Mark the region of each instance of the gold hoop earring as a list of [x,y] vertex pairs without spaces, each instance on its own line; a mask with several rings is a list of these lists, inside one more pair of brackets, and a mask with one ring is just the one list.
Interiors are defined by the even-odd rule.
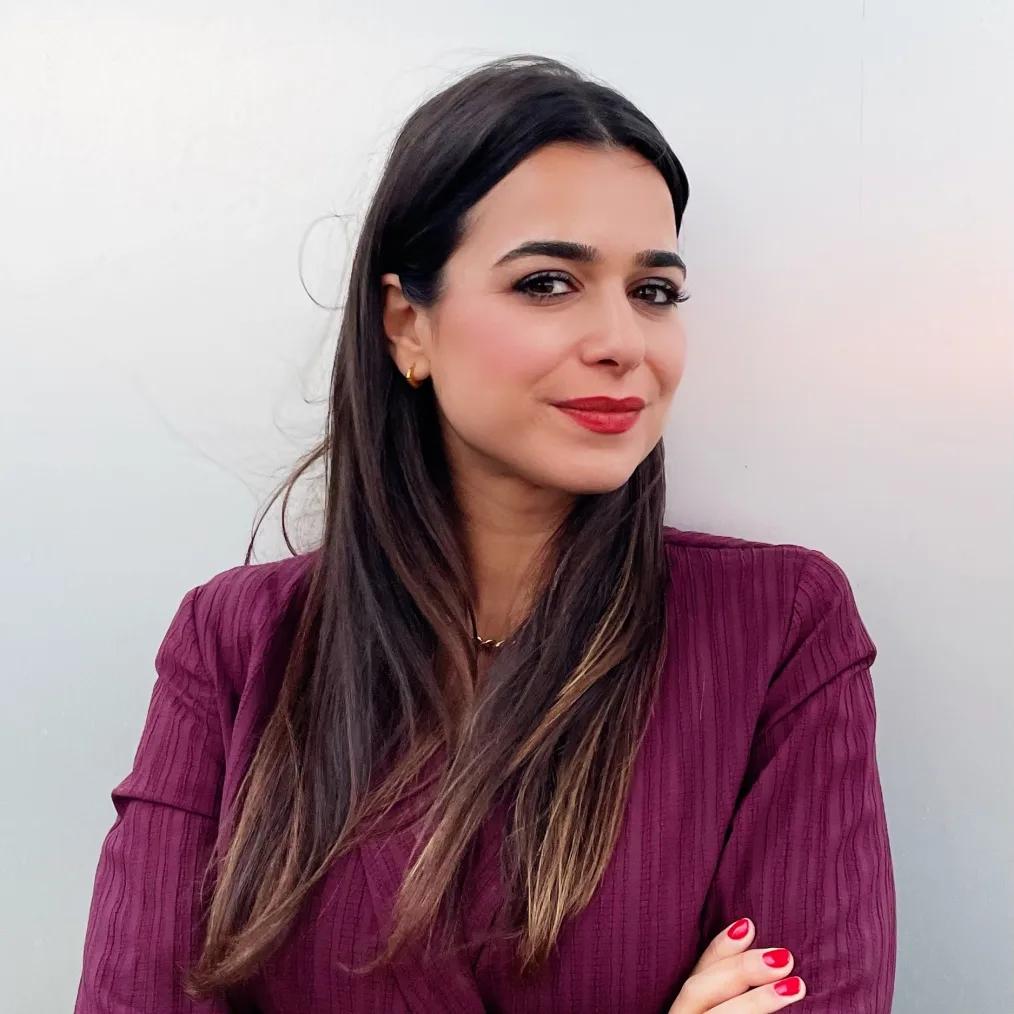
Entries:
[[418,388],[422,382],[414,377],[414,371],[415,365],[411,364],[405,374],[405,378],[411,387]]

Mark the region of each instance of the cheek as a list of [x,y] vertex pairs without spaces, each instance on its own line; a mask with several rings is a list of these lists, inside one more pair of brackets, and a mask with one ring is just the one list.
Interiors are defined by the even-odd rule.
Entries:
[[450,386],[468,385],[475,394],[495,398],[497,391],[528,389],[554,367],[560,350],[547,336],[539,334],[539,328],[529,315],[507,301],[487,298],[457,299],[441,313],[435,344],[434,372]]
[[682,323],[675,322],[675,326],[659,337],[658,341],[649,345],[646,357],[658,383],[661,401],[667,405],[678,387],[684,372],[686,356],[686,339]]

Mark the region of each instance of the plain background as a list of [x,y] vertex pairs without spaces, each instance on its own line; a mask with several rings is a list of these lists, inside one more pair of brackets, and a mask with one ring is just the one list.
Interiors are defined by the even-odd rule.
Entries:
[[[1011,0],[786,0],[635,5],[586,0],[359,4],[288,2],[133,4],[28,4],[0,6],[0,461],[2,712],[0,716],[0,1010],[36,1014],[71,1010],[98,847],[114,816],[108,792],[128,772],[152,686],[154,652],[184,591],[241,560],[256,506],[320,426],[334,318],[315,304],[336,302],[348,244],[387,146],[408,110],[459,69],[507,52],[534,51],[564,58],[627,92],[664,130],[689,172],[692,193],[681,242],[689,265],[689,367],[668,434],[671,521],[689,528],[818,547],[845,567],[877,646],[878,745],[897,877],[900,933],[896,1012],[1011,1011],[1012,657],[1014,222],[1011,98],[1014,94],[1014,29]],[[278,554],[270,537],[259,558]]]

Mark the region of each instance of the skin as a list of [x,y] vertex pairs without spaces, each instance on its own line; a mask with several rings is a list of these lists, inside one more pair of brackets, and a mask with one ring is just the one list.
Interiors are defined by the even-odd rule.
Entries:
[[[397,369],[433,383],[458,501],[463,511],[477,592],[476,613],[479,632],[489,638],[505,637],[523,616],[530,588],[530,566],[578,494],[610,491],[621,486],[660,440],[671,401],[683,374],[686,344],[679,308],[663,292],[683,289],[685,270],[677,266],[643,267],[637,260],[642,250],[677,251],[674,208],[664,179],[646,160],[632,151],[553,144],[535,152],[498,183],[470,212],[463,240],[445,266],[441,296],[430,309],[413,306],[403,294],[397,274],[383,275],[385,329]],[[780,1009],[805,997],[802,983],[796,996],[779,996],[773,987],[792,973],[793,961],[773,969],[763,959],[772,949],[749,949],[757,930],[751,921],[747,934],[735,940],[725,931],[707,948],[673,1004],[670,1014],[756,1014]],[[596,395],[643,398],[645,405],[633,427],[621,435],[590,432],[554,406],[557,402]],[[537,253],[503,259],[523,244],[548,240],[582,244],[597,251],[593,261]],[[519,292],[518,283],[547,270],[554,278],[534,280]]]
[[[385,326],[398,370],[432,382],[440,410],[445,445],[464,515],[477,589],[476,616],[483,637],[505,637],[521,618],[527,600],[529,567],[576,495],[621,487],[661,438],[668,409],[683,373],[686,343],[678,306],[668,302],[667,292],[682,289],[686,273],[679,267],[640,267],[635,258],[641,250],[677,251],[677,235],[672,199],[662,176],[642,156],[625,149],[591,149],[567,143],[549,145],[532,154],[503,179],[470,212],[462,242],[445,266],[441,297],[429,310],[414,306],[403,296],[397,274],[384,275]],[[646,405],[631,430],[621,434],[600,434],[585,429],[554,406],[554,402],[596,395],[643,398]],[[541,254],[500,261],[523,243],[558,239],[596,248],[594,264]],[[536,273],[549,271],[555,277],[531,282],[526,292],[515,285]]]
[[[756,938],[756,927],[750,919],[742,919],[730,925],[709,944],[684,984],[668,1014],[768,1014],[798,1002],[806,996],[806,983],[794,972],[794,957],[784,948],[749,948]],[[786,989],[789,995],[779,995],[778,988]]]

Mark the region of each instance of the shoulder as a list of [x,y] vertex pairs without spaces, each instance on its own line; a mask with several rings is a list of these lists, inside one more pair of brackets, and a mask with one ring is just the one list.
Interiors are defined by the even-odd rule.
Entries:
[[794,544],[767,543],[705,533],[685,531],[666,526],[663,537],[669,568],[674,580],[685,582],[718,577],[720,585],[745,579],[794,595],[798,590],[810,595],[837,597],[852,595],[849,579],[839,565],[819,551]]
[[818,551],[790,543],[768,543],[706,533],[686,531],[667,526],[663,530],[663,538],[671,571],[692,574],[716,568],[729,567],[754,573],[760,572],[773,578],[777,575],[783,576],[791,583],[797,581],[805,570],[812,569],[821,581],[831,584],[848,584],[843,571],[835,563]]
[[287,646],[278,642],[294,635],[302,600],[317,554],[310,552],[271,562],[240,565],[218,573],[187,591],[178,613],[176,623],[187,613],[196,650],[205,670],[216,682],[230,684],[237,695],[242,693],[250,667],[266,665],[280,647],[280,657],[287,655]]
[[776,668],[816,629],[837,630],[839,642],[851,642],[850,651],[866,655],[873,648],[859,615],[850,581],[841,567],[822,552],[793,544],[765,543],[665,527],[664,540],[671,585],[670,610],[678,624],[707,624],[711,630],[724,629],[734,641],[750,642],[769,657]]

